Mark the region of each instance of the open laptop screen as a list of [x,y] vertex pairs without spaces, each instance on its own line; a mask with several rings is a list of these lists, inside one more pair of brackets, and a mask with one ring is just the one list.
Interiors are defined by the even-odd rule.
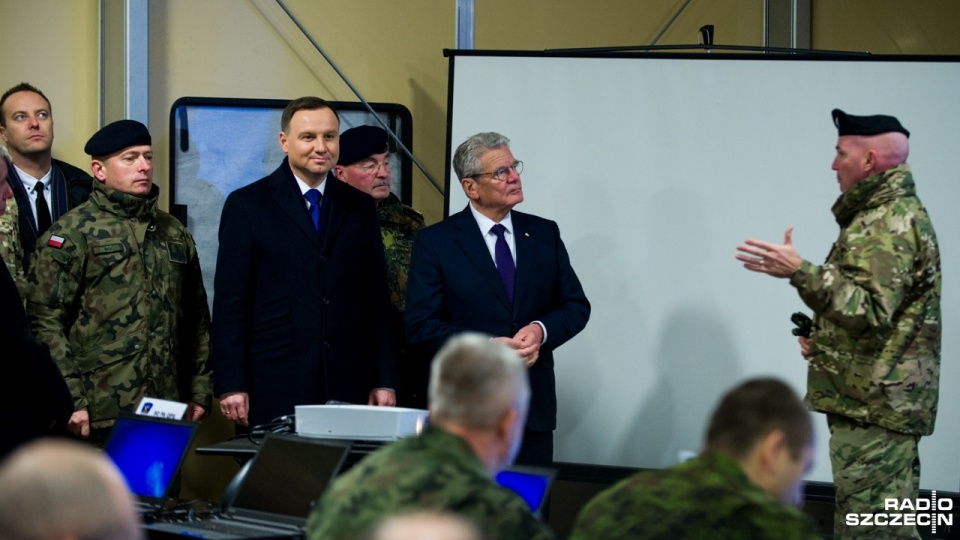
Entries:
[[519,466],[515,465],[497,474],[495,479],[498,484],[515,492],[525,501],[535,515],[540,515],[543,504],[556,473],[554,469],[535,467]]
[[122,414],[113,428],[105,449],[108,456],[114,461],[126,480],[130,490],[144,502],[151,503],[162,503],[168,492],[170,485],[190,447],[197,428],[197,423],[128,414]]
[[340,471],[351,444],[346,441],[323,440],[270,433],[267,437],[251,463],[230,505],[231,512],[261,517],[267,516],[279,521],[300,522],[307,518],[313,504],[323,492],[333,477]]

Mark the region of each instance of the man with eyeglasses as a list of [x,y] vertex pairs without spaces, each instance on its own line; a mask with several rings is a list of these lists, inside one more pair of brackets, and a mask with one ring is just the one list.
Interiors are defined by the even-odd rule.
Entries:
[[532,393],[529,413],[517,464],[549,465],[553,458],[553,431],[556,425],[556,399],[553,351],[581,331],[589,319],[590,305],[572,267],[556,222],[512,210],[524,200],[520,175],[524,165],[513,156],[507,138],[497,133],[479,133],[467,139],[455,152],[452,165],[470,202],[464,210],[420,232],[415,240],[409,278],[405,323],[408,342],[423,355],[434,355],[451,336],[470,330],[491,334],[517,351],[528,368]]
[[398,373],[400,386],[397,393],[397,403],[401,406],[425,409],[427,404],[426,387],[429,364],[416,362],[406,351],[403,327],[407,282],[414,236],[425,224],[423,216],[411,207],[403,204],[391,191],[392,174],[387,131],[377,126],[363,125],[345,130],[340,136],[340,159],[333,169],[337,178],[356,189],[368,194],[376,201],[378,218],[385,254],[392,309],[392,324],[399,365],[404,367]]

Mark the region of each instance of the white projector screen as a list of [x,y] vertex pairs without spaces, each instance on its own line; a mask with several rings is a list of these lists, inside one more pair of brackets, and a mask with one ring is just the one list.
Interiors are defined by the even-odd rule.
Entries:
[[[935,434],[921,439],[922,488],[957,492],[960,481],[960,334],[960,171],[955,162],[960,149],[960,61],[956,58],[813,58],[690,55],[595,57],[518,53],[451,51],[448,155],[464,138],[481,131],[498,131],[511,139],[514,156],[523,162],[525,201],[516,209],[556,220],[593,309],[587,329],[557,351],[559,414],[555,456],[558,461],[657,468],[673,465],[681,455],[700,450],[706,419],[723,390],[752,375],[777,375],[803,394],[807,374],[788,316],[807,309],[787,281],[746,271],[734,258],[736,246],[748,237],[781,243],[786,227],[794,226],[793,242],[803,258],[820,264],[839,232],[830,210],[839,193],[832,162],[837,135],[829,112],[836,107],[860,115],[884,113],[897,116],[911,132],[910,164],[937,231],[942,253],[944,326],[940,406]],[[808,479],[832,482],[827,446],[829,433],[823,415],[817,414],[816,464]],[[451,168],[447,173],[448,214],[463,209],[467,202]]]

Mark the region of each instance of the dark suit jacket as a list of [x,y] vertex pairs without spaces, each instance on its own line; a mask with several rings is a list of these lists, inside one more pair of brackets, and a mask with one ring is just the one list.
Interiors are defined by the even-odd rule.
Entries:
[[510,304],[498,272],[475,219],[468,208],[439,223],[421,231],[415,240],[409,277],[405,321],[408,341],[426,355],[434,355],[452,335],[466,331],[479,331],[494,336],[512,337],[519,329],[536,320],[543,323],[547,331],[547,342],[541,347],[538,361],[529,369],[532,394],[527,426],[535,430],[546,431],[556,429],[556,401],[553,351],[582,330],[588,321],[591,306],[573,269],[555,222],[516,211],[511,212],[516,244],[516,282],[514,303]]
[[47,346],[38,342],[31,333],[21,299],[15,284],[1,258],[0,260],[0,354],[3,360],[0,366],[6,383],[0,397],[0,460],[17,446],[31,439],[50,433],[66,434],[66,424],[73,411],[73,399],[57,366],[51,358]]
[[216,396],[239,391],[250,394],[251,424],[264,423],[280,415],[293,414],[295,404],[321,404],[331,400],[365,404],[373,388],[396,388],[396,371],[384,253],[373,198],[328,176],[321,206],[322,240],[314,229],[305,202],[286,160],[274,173],[230,194],[223,207],[219,235],[219,250],[214,284],[213,331],[214,388]]
[[[54,159],[52,165],[52,220],[55,221],[65,213],[88,199],[92,188],[93,179],[88,173],[67,163]],[[19,208],[18,224],[20,240],[24,252],[23,269],[28,268],[30,256],[36,249],[36,243],[38,236],[34,215],[35,211],[28,194],[12,164],[8,160],[9,170],[9,181]]]

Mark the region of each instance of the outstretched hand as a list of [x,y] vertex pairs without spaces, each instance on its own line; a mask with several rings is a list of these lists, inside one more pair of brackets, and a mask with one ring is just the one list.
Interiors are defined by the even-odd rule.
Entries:
[[793,226],[786,228],[784,243],[779,245],[753,239],[749,239],[736,248],[740,253],[736,255],[737,260],[743,262],[746,269],[756,272],[764,273],[778,278],[788,278],[801,266],[802,260],[792,244],[792,234]]

